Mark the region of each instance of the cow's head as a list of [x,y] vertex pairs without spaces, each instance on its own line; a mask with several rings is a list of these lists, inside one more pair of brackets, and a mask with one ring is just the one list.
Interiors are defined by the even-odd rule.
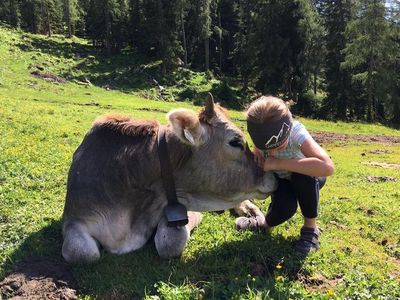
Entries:
[[191,110],[185,109],[177,109],[170,112],[167,116],[174,132],[184,144],[191,145],[193,155],[178,174],[177,190],[190,193],[191,197],[199,196],[195,200],[190,202],[203,203],[204,206],[192,208],[196,210],[209,210],[222,209],[249,198],[264,198],[275,189],[275,180],[271,173],[265,173],[255,164],[253,155],[247,145],[243,132],[230,121],[225,110],[219,104],[215,104],[210,93],[206,101],[204,109],[198,114]]

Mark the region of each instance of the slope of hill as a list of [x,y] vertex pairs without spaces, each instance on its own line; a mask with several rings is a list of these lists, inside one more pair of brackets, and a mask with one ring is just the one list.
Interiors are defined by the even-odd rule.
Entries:
[[[237,232],[234,227],[234,217],[227,212],[205,214],[202,224],[194,233],[182,258],[164,261],[159,258],[153,245],[149,245],[142,250],[121,256],[104,253],[98,263],[88,266],[64,266],[60,253],[62,239],[60,221],[64,202],[66,178],[72,155],[96,116],[114,110],[127,113],[142,119],[155,118],[165,123],[165,113],[172,108],[183,107],[200,109],[189,102],[176,102],[166,96],[169,101],[151,100],[158,97],[159,92],[142,78],[142,73],[135,75],[124,84],[113,84],[116,72],[128,63],[126,57],[105,58],[90,49],[85,40],[30,35],[0,27],[0,280],[7,278],[0,285],[2,296],[23,295],[24,282],[30,273],[25,269],[36,265],[36,280],[46,270],[53,269],[54,273],[43,276],[61,276],[55,283],[48,280],[41,287],[52,286],[53,297],[67,296],[73,298],[76,292],[81,299],[101,298],[120,299],[144,298],[151,299],[298,299],[308,298],[323,299],[400,299],[400,180],[399,173],[400,149],[398,139],[400,132],[377,124],[344,123],[301,119],[324,145],[336,164],[336,172],[321,192],[319,225],[324,229],[321,249],[307,257],[298,257],[291,246],[297,238],[301,222],[300,213],[268,235],[248,232]],[[193,73],[187,85],[193,82],[201,92],[209,89],[211,85],[201,74]],[[242,112],[231,110],[230,114],[237,125],[244,129],[245,125]],[[268,208],[268,200],[257,202],[265,213]],[[21,276],[6,276],[14,268]]]

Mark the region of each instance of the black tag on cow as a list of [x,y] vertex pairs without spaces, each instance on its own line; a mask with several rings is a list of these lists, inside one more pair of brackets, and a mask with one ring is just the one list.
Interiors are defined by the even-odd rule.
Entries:
[[183,226],[189,223],[188,222],[187,210],[185,206],[179,203],[173,203],[175,204],[170,204],[165,207],[164,209],[164,213],[166,217],[168,222],[168,226],[171,227]]

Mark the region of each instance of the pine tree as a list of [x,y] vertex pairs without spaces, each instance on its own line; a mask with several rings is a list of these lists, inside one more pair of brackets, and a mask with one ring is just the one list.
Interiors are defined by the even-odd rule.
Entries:
[[19,27],[20,10],[19,5],[20,7],[20,4],[18,0],[9,0],[10,6],[10,25],[14,27]]
[[200,36],[204,41],[204,63],[206,73],[209,69],[210,57],[210,45],[209,47],[211,32],[211,19],[212,21],[211,12],[211,4],[212,0],[202,0],[198,2],[200,6],[200,14],[199,18],[200,24]]
[[187,16],[189,5],[188,1],[184,0],[180,0],[178,3],[179,13],[180,23],[180,27],[182,39],[182,44],[184,56],[183,63],[184,61],[184,66],[187,67],[188,65],[188,51],[187,46],[186,29],[185,20]]
[[396,47],[391,38],[388,22],[385,17],[385,6],[384,1],[378,0],[369,0],[360,3],[359,12],[359,17],[353,20],[349,23],[346,31],[349,41],[343,51],[345,58],[344,62],[341,64],[344,69],[351,71],[352,80],[361,85],[366,107],[366,116],[358,116],[371,122],[384,119],[384,108],[386,100],[390,87],[391,78],[387,76],[391,72],[388,72],[396,57]]
[[322,70],[323,64],[325,57],[325,49],[323,41],[323,38],[326,33],[320,17],[314,5],[308,0],[299,0],[300,19],[298,25],[298,29],[304,42],[304,48],[302,52],[301,57],[303,60],[302,66],[304,75],[304,84],[306,89],[311,88],[316,95],[318,86],[317,81],[318,77],[323,77]]
[[232,1],[230,0],[219,0],[216,4],[216,8],[215,19],[213,27],[213,34],[210,39],[215,41],[210,48],[216,50],[212,52],[213,59],[218,67],[219,72],[224,73],[224,72],[231,76],[236,72],[236,67],[233,60],[235,48],[235,37],[239,31],[237,3],[237,0]]
[[62,32],[62,13],[61,4],[60,0],[21,0],[20,9],[21,16],[20,21],[21,27],[34,33],[45,34],[51,36],[53,32]]
[[236,8],[236,13],[238,21],[238,31],[234,34],[235,44],[235,48],[233,53],[234,61],[236,68],[241,80],[243,89],[247,90],[251,84],[251,80],[255,75],[253,66],[256,65],[256,60],[257,46],[255,41],[256,37],[256,29],[255,14],[251,12],[258,10],[258,2],[256,1],[238,0]]
[[129,17],[128,12],[128,4],[126,0],[91,0],[87,9],[86,15],[87,31],[88,35],[92,40],[94,46],[100,46],[104,48],[108,54],[115,52],[119,52],[128,41],[127,29]]
[[237,51],[241,64],[239,67],[244,81],[244,85],[247,86],[247,82],[252,81],[256,89],[262,93],[273,94],[281,94],[285,97],[297,100],[301,94],[305,91],[306,85],[306,77],[304,73],[304,60],[306,56],[306,33],[299,29],[299,25],[302,20],[307,20],[307,16],[304,15],[305,10],[299,1],[287,1],[253,1],[249,4],[248,1],[239,1],[239,10],[240,28],[237,37]]
[[386,115],[391,124],[395,124],[400,127],[400,56],[397,54],[400,53],[400,2],[396,1],[388,1],[386,8],[387,8],[387,12],[386,17],[389,21],[390,37],[390,41],[394,47],[392,53],[389,55],[391,56],[390,60],[392,63],[387,69],[389,81],[389,87],[390,91],[388,95],[387,103],[386,108]]
[[321,0],[316,3],[325,24],[326,32],[325,39],[326,53],[325,72],[327,96],[322,109],[322,114],[326,117],[338,119],[344,119],[351,118],[357,109],[363,109],[356,106],[356,101],[353,97],[352,91],[355,87],[351,85],[351,77],[349,73],[340,67],[345,57],[343,50],[346,45],[346,39],[345,32],[347,24],[351,19],[352,15],[352,0],[340,0],[336,1],[326,0]]
[[63,17],[65,24],[66,22],[67,30],[67,35],[70,39],[75,33],[75,30],[76,24],[79,19],[79,14],[78,1],[76,0],[63,0]]

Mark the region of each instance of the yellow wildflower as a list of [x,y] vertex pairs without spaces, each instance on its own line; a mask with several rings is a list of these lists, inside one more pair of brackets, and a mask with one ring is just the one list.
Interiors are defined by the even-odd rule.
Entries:
[[327,290],[326,295],[329,296],[333,296],[334,294],[333,290],[329,290],[331,289]]

